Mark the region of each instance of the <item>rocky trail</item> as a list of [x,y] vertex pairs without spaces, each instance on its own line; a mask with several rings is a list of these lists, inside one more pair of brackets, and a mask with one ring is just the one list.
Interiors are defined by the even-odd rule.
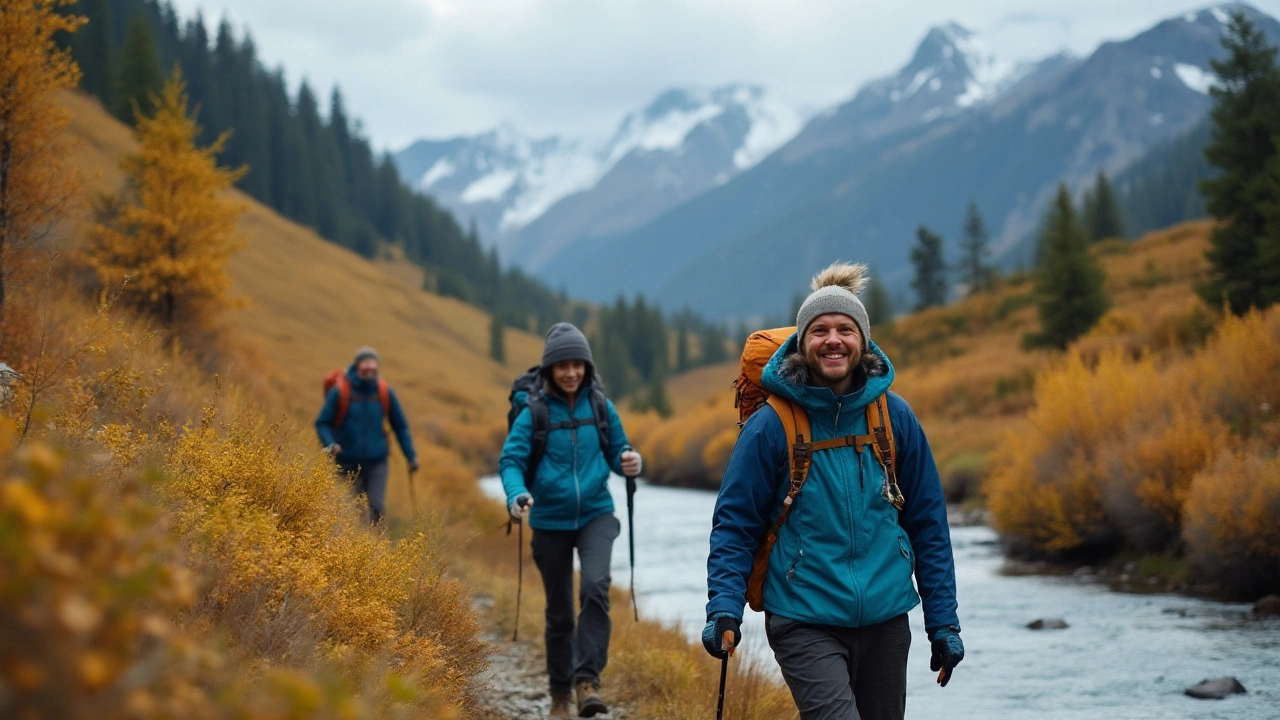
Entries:
[[[482,637],[490,647],[489,668],[475,679],[475,694],[485,710],[484,720],[529,720],[546,718],[551,703],[547,687],[544,655],[535,643],[527,641],[513,642],[508,638],[487,633]],[[613,706],[609,714],[594,716],[598,720],[622,720],[630,717],[626,708]]]

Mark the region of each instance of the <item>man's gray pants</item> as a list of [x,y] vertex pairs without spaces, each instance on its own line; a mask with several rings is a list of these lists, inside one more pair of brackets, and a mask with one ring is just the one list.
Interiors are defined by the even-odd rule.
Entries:
[[386,497],[388,477],[388,461],[384,459],[378,462],[361,465],[353,465],[339,464],[343,474],[351,478],[353,494],[357,496],[366,495],[370,514],[370,523],[375,524],[380,523],[386,512]]
[[[577,531],[552,531],[534,530],[531,544],[532,556],[541,574],[546,595],[545,640],[550,691],[560,693],[569,692],[576,681],[589,680],[598,684],[600,675],[606,666],[611,633],[609,590],[611,581],[610,564],[613,543],[620,533],[620,522],[613,514],[599,515]],[[577,548],[581,569],[579,596],[580,611],[575,622],[573,550]]]
[[768,613],[766,617],[766,635],[798,708],[801,720],[902,720],[905,713],[906,667],[911,638],[909,623],[905,614],[876,625],[859,628],[812,625]]

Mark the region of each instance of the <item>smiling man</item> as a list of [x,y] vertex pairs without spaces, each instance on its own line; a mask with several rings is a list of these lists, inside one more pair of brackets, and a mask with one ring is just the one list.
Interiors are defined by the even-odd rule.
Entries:
[[[808,458],[808,472],[779,529],[765,568],[762,600],[768,640],[804,720],[900,720],[905,714],[906,668],[911,635],[906,613],[923,599],[925,623],[932,647],[931,666],[944,687],[964,654],[957,614],[954,563],[942,487],[925,434],[906,402],[889,391],[895,374],[887,356],[871,340],[868,315],[857,294],[867,282],[864,265],[834,264],[814,278],[813,291],[798,310],[797,331],[775,352],[762,373],[763,388],[776,397],[749,417],[730,457],[715,510],[708,567],[708,621],[702,638],[709,654],[724,657],[721,640],[728,631],[737,645],[754,554],[789,497],[792,453]],[[874,436],[868,418],[881,411],[887,413],[894,444],[888,461],[896,471],[897,487],[871,447]],[[789,438],[776,406],[807,414],[812,438]]]

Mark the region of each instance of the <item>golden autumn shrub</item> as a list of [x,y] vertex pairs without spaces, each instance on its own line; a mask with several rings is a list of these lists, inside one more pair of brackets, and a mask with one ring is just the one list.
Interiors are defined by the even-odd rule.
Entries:
[[1184,533],[1189,558],[1196,569],[1240,597],[1250,598],[1280,590],[1280,461],[1274,446],[1228,453],[1193,479],[1188,492]]
[[1280,509],[1270,497],[1275,467],[1252,450],[1248,461],[1238,456],[1244,447],[1269,446],[1257,438],[1275,435],[1275,409],[1280,399],[1280,309],[1225,318],[1203,347],[1192,355],[1134,357],[1121,349],[1103,353],[1094,364],[1075,351],[1040,374],[1027,427],[1001,444],[986,488],[993,524],[1014,546],[1040,553],[1087,551],[1110,553],[1123,548],[1143,552],[1178,551],[1185,540],[1195,568],[1245,592],[1247,571],[1233,576],[1226,569],[1226,547],[1234,547],[1239,558],[1249,546],[1258,558],[1280,549],[1270,529],[1280,525]]

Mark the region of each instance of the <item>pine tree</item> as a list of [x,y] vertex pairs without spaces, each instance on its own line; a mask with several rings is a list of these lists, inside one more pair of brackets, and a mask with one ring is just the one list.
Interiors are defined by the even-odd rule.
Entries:
[[505,363],[506,359],[505,353],[504,324],[500,314],[496,312],[492,314],[489,331],[489,354],[491,359],[499,363]]
[[75,182],[64,170],[64,159],[68,150],[62,130],[71,118],[55,97],[57,91],[77,86],[81,73],[67,50],[56,49],[53,39],[60,32],[75,32],[83,23],[83,17],[58,12],[72,0],[6,0],[0,15],[0,103],[0,327],[4,326],[2,314],[6,306],[12,253],[32,247],[43,231],[59,217],[67,199],[74,192]]
[[1105,275],[1100,263],[1090,250],[1088,239],[1076,216],[1070,192],[1062,183],[1045,221],[1041,242],[1043,261],[1036,278],[1037,299],[1041,326],[1040,333],[1026,337],[1026,345],[1063,348],[1088,331],[1111,306],[1104,289]]
[[1221,222],[1211,235],[1211,246],[1207,255],[1212,267],[1212,277],[1201,290],[1203,298],[1213,306],[1225,302],[1231,312],[1239,314],[1272,301],[1274,285],[1280,253],[1266,249],[1280,230],[1269,218],[1268,208],[1280,204],[1280,183],[1269,167],[1276,163],[1280,133],[1280,70],[1276,63],[1277,49],[1267,43],[1264,34],[1239,11],[1233,13],[1223,43],[1229,54],[1225,59],[1210,61],[1219,81],[1211,90],[1214,101],[1212,139],[1205,156],[1219,172],[1201,183],[1209,213]]
[[155,115],[139,117],[137,134],[141,150],[120,160],[129,183],[114,212],[94,228],[85,258],[106,288],[124,288],[125,297],[143,310],[156,316],[168,327],[198,328],[231,302],[227,297],[231,282],[224,265],[242,243],[236,228],[243,206],[227,197],[226,192],[245,170],[220,168],[215,159],[225,143],[225,134],[208,147],[200,148],[194,143],[200,129],[188,112],[188,100],[180,74],[176,69],[155,101]]
[[163,72],[149,21],[142,13],[136,13],[131,20],[119,58],[118,73],[112,97],[113,101],[112,112],[124,122],[131,123],[135,122],[135,112],[143,116],[151,116],[155,109],[153,102],[165,81]]
[[1086,192],[1084,200],[1084,219],[1086,230],[1092,242],[1108,239],[1121,238],[1125,236],[1124,225],[1118,201],[1108,178],[1100,169],[1096,176],[1094,185]]
[[107,107],[111,107],[111,94],[114,80],[113,31],[107,0],[85,0],[83,4],[87,25],[77,33],[73,46],[74,58],[84,74],[80,86],[87,92],[101,99]]
[[886,288],[877,273],[871,273],[864,300],[864,305],[867,311],[869,322],[873,326],[890,324],[893,320],[892,301]]
[[917,230],[917,244],[911,249],[910,258],[915,270],[915,276],[911,284],[917,295],[916,311],[945,304],[947,297],[946,272],[946,264],[943,257],[943,239],[922,224]]
[[960,265],[960,282],[964,285],[969,296],[990,289],[993,275],[993,270],[988,263],[989,254],[989,238],[985,222],[975,202],[970,202],[966,212],[966,219],[963,227],[961,248],[962,258]]

